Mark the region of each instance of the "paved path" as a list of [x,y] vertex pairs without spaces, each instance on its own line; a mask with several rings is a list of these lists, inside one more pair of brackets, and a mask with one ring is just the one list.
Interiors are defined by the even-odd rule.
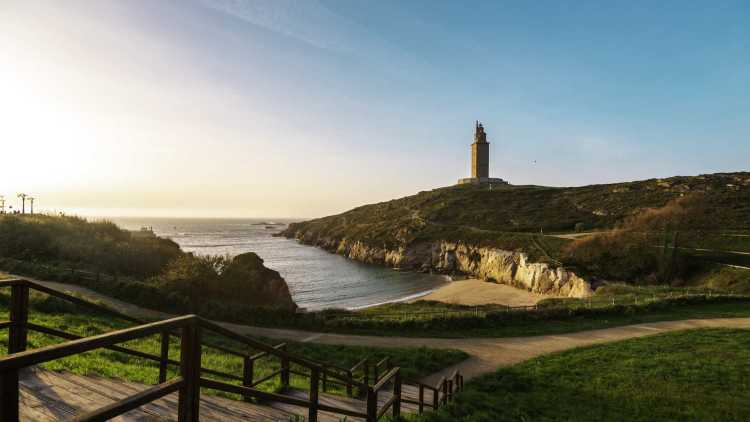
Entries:
[[[245,334],[262,337],[315,343],[381,347],[410,347],[449,348],[462,350],[469,354],[470,358],[458,364],[431,375],[422,381],[432,384],[444,376],[448,376],[457,368],[467,379],[496,370],[498,367],[518,363],[545,354],[580,347],[657,334],[666,332],[698,328],[737,328],[750,329],[750,318],[724,318],[722,319],[701,319],[657,322],[563,334],[528,337],[494,338],[437,338],[383,337],[310,332],[301,330],[268,328],[226,323],[220,323],[226,327]],[[80,296],[98,301],[121,312],[136,316],[152,318],[163,318],[171,315],[146,309],[102,295],[80,286],[35,280],[39,283],[58,290],[76,293]]]

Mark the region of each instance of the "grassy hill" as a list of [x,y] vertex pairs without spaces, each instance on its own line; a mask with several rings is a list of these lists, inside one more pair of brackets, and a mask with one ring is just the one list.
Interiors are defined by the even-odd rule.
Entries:
[[683,195],[698,192],[704,193],[714,209],[716,218],[722,221],[726,229],[750,230],[750,173],[744,172],[661,179],[578,187],[509,186],[484,186],[464,185],[441,188],[390,201],[362,206],[340,214],[291,225],[287,232],[315,232],[321,235],[356,239],[394,246],[419,240],[444,239],[468,240],[490,243],[526,243],[522,235],[513,236],[512,233],[565,232],[611,228],[624,219],[645,209],[660,207]]
[[[705,248],[714,251],[750,251],[750,205],[750,172],[677,177],[591,186],[569,187],[463,185],[441,188],[390,201],[362,206],[340,214],[290,225],[283,234],[334,251],[342,240],[390,251],[430,242],[447,241],[525,252],[532,262],[543,262],[577,268],[586,275],[610,279],[627,280],[646,279],[662,281],[685,276],[691,271],[677,255],[684,255],[683,249]],[[628,230],[627,236],[613,236],[571,247],[572,240],[549,235],[579,232],[604,232],[615,228]],[[721,254],[721,262],[744,266],[749,256]],[[663,253],[653,247],[660,247],[665,251],[680,249],[680,253]],[[703,258],[715,259],[714,253],[702,251]],[[692,234],[674,237],[677,231]],[[650,231],[650,236],[642,236],[643,230]],[[700,223],[696,218],[692,214],[700,214]]]

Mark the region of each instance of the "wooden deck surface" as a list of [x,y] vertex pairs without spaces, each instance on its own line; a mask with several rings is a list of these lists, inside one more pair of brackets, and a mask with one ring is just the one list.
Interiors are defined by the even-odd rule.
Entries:
[[[84,412],[94,410],[148,388],[148,385],[122,381],[95,376],[82,376],[67,372],[58,372],[35,368],[22,370],[20,378],[20,406],[21,420],[42,422],[66,420]],[[307,408],[279,403],[255,404],[202,394],[200,414],[202,421],[294,421],[297,414],[307,419]],[[177,419],[177,392],[127,413],[113,420],[118,421],[173,421]],[[320,394],[320,403],[365,412],[365,402],[361,400],[327,394]],[[319,420],[323,422],[338,422],[344,419],[342,415],[320,412]],[[417,388],[403,385],[404,396],[416,397]],[[291,390],[287,394],[301,398],[307,398],[307,392],[299,390]],[[404,403],[401,412],[416,412],[418,406]],[[390,398],[389,392],[381,392],[378,398],[381,405]],[[425,401],[431,402],[431,393],[425,393]],[[362,419],[347,417],[346,421],[357,421]]]

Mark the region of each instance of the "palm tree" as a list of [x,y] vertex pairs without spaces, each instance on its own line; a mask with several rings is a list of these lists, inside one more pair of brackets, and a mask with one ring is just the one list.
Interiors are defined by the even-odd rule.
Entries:
[[30,201],[30,214],[34,215],[34,201],[35,199],[36,198],[28,196],[30,197],[25,198]]

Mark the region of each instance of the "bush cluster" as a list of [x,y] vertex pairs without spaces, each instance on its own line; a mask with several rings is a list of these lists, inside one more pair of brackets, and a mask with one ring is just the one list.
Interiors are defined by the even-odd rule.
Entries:
[[161,272],[167,264],[184,253],[174,241],[154,236],[135,236],[130,232],[121,229],[110,221],[98,221],[90,222],[82,218],[69,216],[25,215],[1,215],[0,220],[0,257],[30,261],[65,262],[75,267],[140,278],[151,277]]

